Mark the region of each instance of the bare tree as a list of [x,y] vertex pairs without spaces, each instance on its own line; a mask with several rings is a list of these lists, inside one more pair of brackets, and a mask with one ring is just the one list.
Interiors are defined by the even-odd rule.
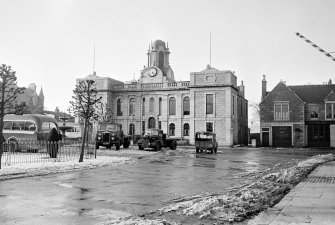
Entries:
[[17,81],[16,72],[11,69],[11,66],[8,66],[4,64],[3,63],[0,67],[0,170],[1,168],[1,159],[3,152],[3,142],[4,144],[3,129],[4,123],[3,121],[5,114],[8,114],[15,110],[15,106],[14,104],[15,100],[19,94],[22,94],[25,88],[19,88],[17,85]]
[[259,130],[260,116],[260,108],[258,103],[254,102],[249,104],[249,111],[251,116],[249,118],[249,128],[251,129],[251,133],[257,131],[255,130]]
[[73,92],[72,101],[70,101],[71,106],[68,111],[73,113],[77,117],[84,123],[84,129],[80,155],[79,162],[83,162],[85,144],[87,137],[87,131],[89,123],[93,120],[98,120],[98,114],[96,110],[97,107],[100,103],[101,97],[97,97],[97,91],[95,82],[92,80],[84,80],[77,83]]
[[97,112],[98,116],[97,121],[99,124],[104,123],[112,123],[112,108],[106,103],[102,103],[98,104]]

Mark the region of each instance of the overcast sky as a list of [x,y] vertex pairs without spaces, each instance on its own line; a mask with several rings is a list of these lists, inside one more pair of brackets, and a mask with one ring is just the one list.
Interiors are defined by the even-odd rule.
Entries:
[[209,62],[209,36],[210,30],[212,35],[212,66],[220,70],[234,70],[239,84],[243,79],[246,90],[246,98],[251,102],[259,102],[261,94],[261,82],[263,73],[267,77],[268,89],[272,89],[281,79],[289,85],[306,84],[321,84],[331,78],[335,83],[335,62],[318,51],[296,36],[294,32],[299,32],[327,51],[335,53],[335,0],[329,0],[289,0],[285,1],[277,0],[165,0],[52,0],[0,0],[0,63],[10,64],[17,73],[19,86],[26,86],[30,83],[36,83],[38,92],[42,86],[45,97],[45,107],[53,111],[57,106],[62,110],[67,110],[75,84],[75,79],[92,74],[94,45],[96,58],[95,69],[98,76],[109,77],[123,81],[128,81],[139,78],[140,71],[147,62],[147,50],[150,42],[159,39],[168,42],[170,50],[170,65],[174,71],[176,80],[190,81],[190,72],[198,72],[204,70]]

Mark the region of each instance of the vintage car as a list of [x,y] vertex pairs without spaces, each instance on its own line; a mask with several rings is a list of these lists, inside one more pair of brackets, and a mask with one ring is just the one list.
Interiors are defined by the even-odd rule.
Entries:
[[217,153],[218,142],[216,140],[216,134],[212,132],[209,132],[203,131],[201,132],[196,132],[195,135],[195,141],[196,153],[201,153],[204,151],[209,151],[212,153],[210,154]]
[[109,149],[114,145],[116,148],[116,150],[119,150],[121,145],[125,148],[129,148],[130,142],[130,137],[124,134],[122,129],[121,124],[100,124],[96,135],[96,149],[99,149],[99,146],[103,146]]
[[157,151],[159,151],[162,147],[166,148],[170,148],[172,150],[176,150],[177,144],[176,139],[170,138],[168,138],[166,134],[160,129],[151,129],[147,131],[147,132],[138,142],[138,146],[139,150],[148,149],[153,149]]

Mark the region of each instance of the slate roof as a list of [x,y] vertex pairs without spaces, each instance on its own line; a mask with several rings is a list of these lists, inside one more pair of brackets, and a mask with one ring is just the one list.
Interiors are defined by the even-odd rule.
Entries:
[[324,99],[329,95],[331,91],[335,92],[335,85],[333,84],[326,84],[324,85],[302,85],[292,86],[288,86],[291,90],[295,92],[297,96],[298,96],[302,99],[301,100],[307,103],[324,103]]

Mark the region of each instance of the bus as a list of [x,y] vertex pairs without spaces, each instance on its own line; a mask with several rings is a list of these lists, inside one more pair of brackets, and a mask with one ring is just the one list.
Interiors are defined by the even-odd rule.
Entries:
[[4,116],[3,139],[8,143],[12,143],[17,144],[21,141],[48,141],[49,134],[52,128],[55,128],[59,134],[59,127],[56,119],[48,116],[37,114],[24,114],[22,115],[8,114]]

